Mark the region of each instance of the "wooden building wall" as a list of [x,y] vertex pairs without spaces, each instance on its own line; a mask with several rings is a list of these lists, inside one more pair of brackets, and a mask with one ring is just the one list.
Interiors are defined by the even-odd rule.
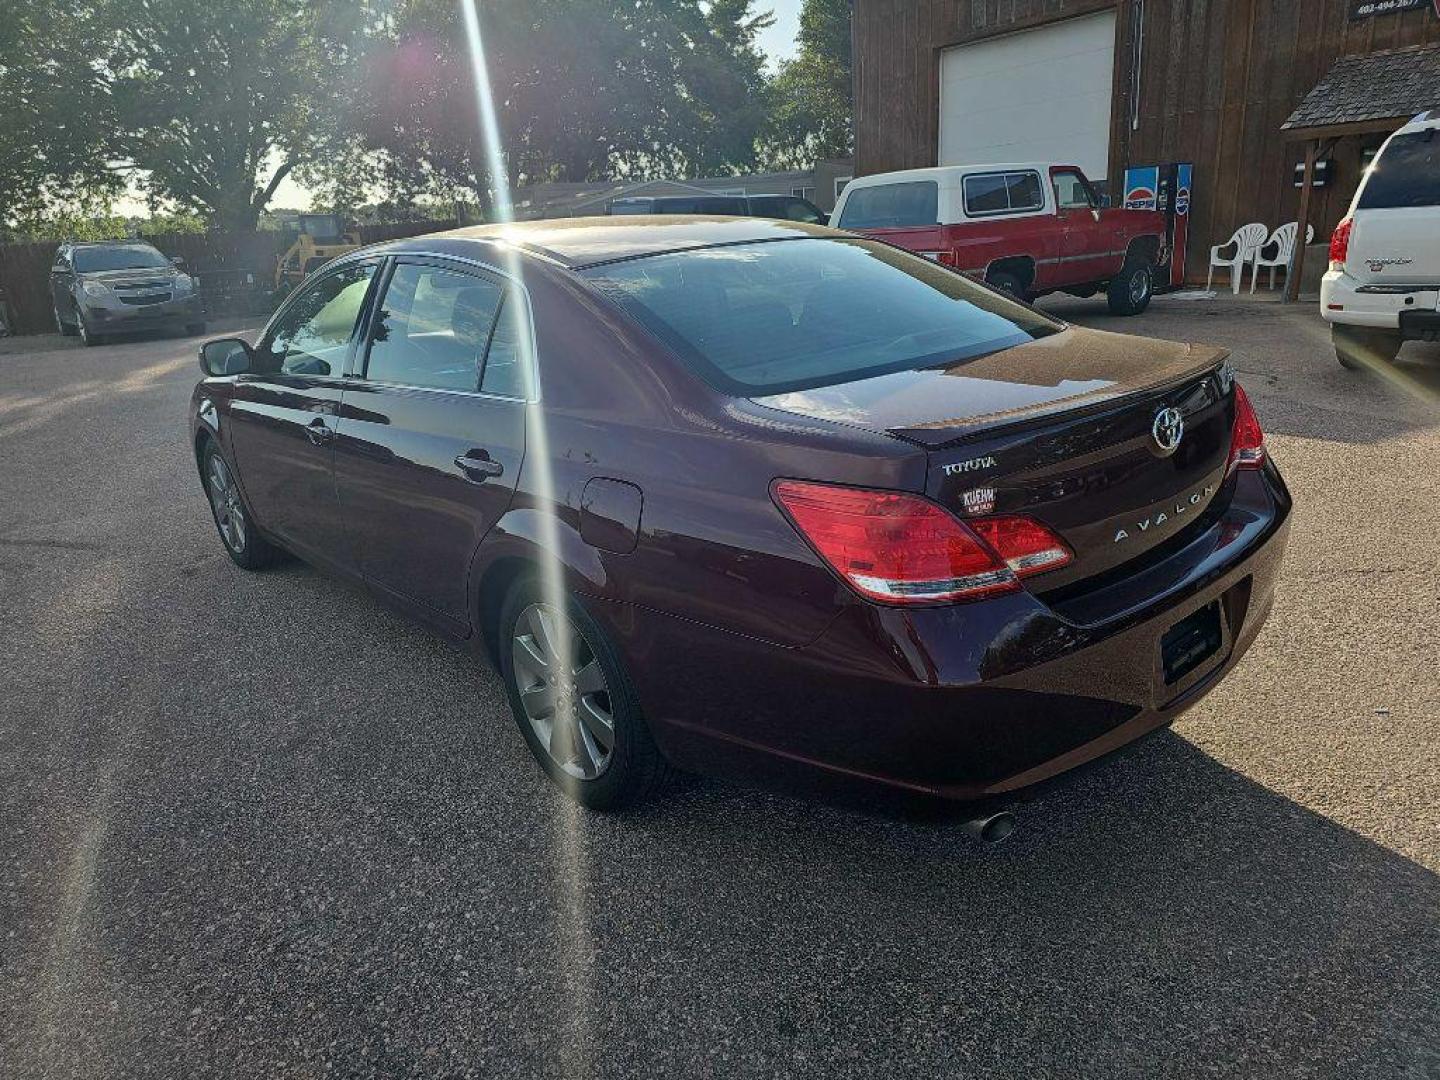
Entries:
[[[1181,160],[1195,163],[1189,270],[1203,278],[1209,245],[1225,240],[1237,225],[1258,220],[1272,227],[1296,216],[1298,197],[1291,170],[1304,157],[1301,144],[1283,142],[1279,126],[1338,56],[1440,42],[1440,19],[1430,7],[1353,21],[1348,17],[1353,0],[854,0],[856,175],[937,164],[939,55],[942,49],[1102,10],[1117,9],[1116,73],[1113,88],[1110,170],[1113,191],[1126,165]],[[1384,137],[1341,140],[1333,154],[1335,182],[1318,195],[1312,214],[1318,239],[1326,238],[1353,196],[1363,148],[1378,146]],[[1138,128],[1130,129],[1130,105],[1132,8],[1143,2],[1144,27]]]

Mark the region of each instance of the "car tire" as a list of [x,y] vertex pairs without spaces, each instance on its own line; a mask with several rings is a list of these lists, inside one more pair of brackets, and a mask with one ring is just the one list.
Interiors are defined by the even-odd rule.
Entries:
[[104,336],[93,332],[82,314],[77,314],[77,332],[83,345],[87,347],[92,347],[104,344],[106,340]]
[[201,459],[203,481],[215,524],[224,548],[236,565],[250,571],[258,571],[280,560],[284,552],[260,534],[235,478],[235,472],[214,441],[208,438]]
[[[560,612],[535,577],[522,577],[512,586],[501,610],[496,637],[501,672],[514,717],[528,748],[552,782],[575,801],[594,811],[616,811],[642,803],[659,789],[671,771],[653,739],[620,658],[604,630],[572,595],[566,595]],[[567,677],[555,664],[556,654],[568,648],[560,642],[569,642],[571,674]]]
[[52,303],[52,311],[57,330],[62,336],[71,337],[76,335],[78,329],[75,325],[65,322],[59,311],[58,305]]
[[1024,285],[1018,276],[1008,271],[992,271],[986,275],[986,283],[996,289],[1022,301],[1026,300]]
[[1148,306],[1153,294],[1153,279],[1152,268],[1147,259],[1133,258],[1128,260],[1118,275],[1110,281],[1107,287],[1108,306],[1112,314],[1123,316],[1133,316],[1142,313]]
[[1404,341],[1398,332],[1336,324],[1332,324],[1332,341],[1337,359],[1342,366],[1350,370],[1361,370],[1379,363],[1393,363]]

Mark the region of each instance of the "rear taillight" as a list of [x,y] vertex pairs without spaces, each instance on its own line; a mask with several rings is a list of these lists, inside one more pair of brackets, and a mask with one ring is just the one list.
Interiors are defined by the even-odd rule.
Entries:
[[1018,576],[1023,577],[1061,567],[1073,561],[1073,555],[1068,547],[1052,530],[1033,519],[1019,516],[998,516],[972,519],[968,524],[1006,563]]
[[977,518],[966,524],[921,496],[787,480],[775,483],[774,498],[821,557],[856,591],[868,598],[893,605],[979,599],[1019,590],[1021,577],[1063,565],[1073,558],[1064,543],[1041,524],[1021,517]]
[[1263,465],[1266,456],[1265,437],[1253,408],[1242,387],[1237,382],[1234,387],[1235,403],[1235,415],[1227,471],[1234,469],[1258,469]]
[[1346,217],[1337,225],[1331,237],[1329,251],[1329,262],[1331,270],[1340,270],[1344,268],[1348,255],[1348,251],[1353,224],[1353,218]]

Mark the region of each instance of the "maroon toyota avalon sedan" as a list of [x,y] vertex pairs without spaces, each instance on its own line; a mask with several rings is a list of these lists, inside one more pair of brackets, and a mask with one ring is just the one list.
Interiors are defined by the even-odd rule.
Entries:
[[207,343],[191,412],[194,452],[223,543],[238,565],[257,570],[285,551],[359,583],[447,637],[472,643],[501,669],[519,729],[548,775],[589,807],[615,807],[643,797],[669,763],[706,771],[780,762],[968,801],[1017,790],[1096,757],[1171,721],[1217,683],[1253,642],[1271,606],[1291,501],[1223,351],[1074,328],[924,259],[869,239],[798,223],[750,219],[610,218],[474,229],[383,244],[336,259],[285,302],[253,346],[235,338]]

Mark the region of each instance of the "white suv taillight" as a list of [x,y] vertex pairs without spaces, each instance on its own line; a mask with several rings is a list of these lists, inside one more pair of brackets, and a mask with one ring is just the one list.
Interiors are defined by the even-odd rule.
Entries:
[[1342,270],[1348,257],[1348,251],[1353,223],[1353,218],[1347,217],[1336,226],[1331,238],[1329,249],[1329,269],[1334,270]]

